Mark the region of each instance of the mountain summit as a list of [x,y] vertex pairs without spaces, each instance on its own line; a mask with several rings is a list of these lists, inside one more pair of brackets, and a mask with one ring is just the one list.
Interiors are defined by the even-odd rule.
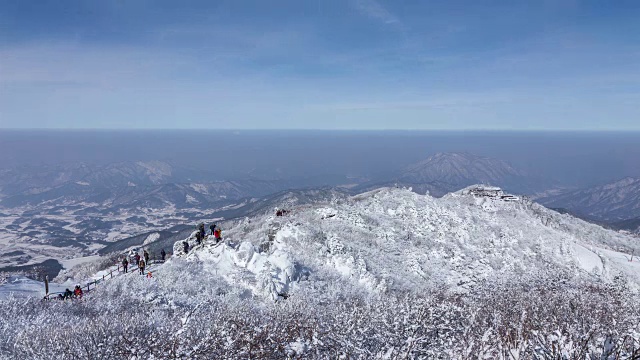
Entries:
[[414,183],[423,183],[440,182],[463,187],[478,183],[501,185],[507,181],[509,182],[516,178],[524,177],[524,174],[503,160],[466,153],[455,153],[438,153],[431,156],[425,160],[409,166],[398,178],[401,182]]
[[439,197],[449,193],[474,184],[484,184],[500,186],[511,192],[522,193],[531,193],[537,190],[546,188],[549,182],[543,179],[534,179],[504,160],[462,152],[449,152],[447,153],[437,153],[424,160],[407,167],[397,176],[390,180],[383,183],[368,184],[360,186],[358,190],[371,190],[382,186],[411,187],[413,191],[422,194],[428,193],[434,196]]
[[624,274],[638,281],[638,266],[625,257],[639,247],[632,238],[547,209],[531,201],[506,194],[497,188],[476,185],[440,198],[416,194],[403,189],[383,188],[345,199],[291,208],[282,216],[267,214],[241,220],[224,228],[225,244],[198,246],[194,234],[188,240],[195,250],[184,255],[182,240],[174,245],[174,254],[189,261],[202,262],[230,284],[273,299],[317,287],[303,279],[322,282],[341,277],[352,286],[375,292],[397,291],[401,292],[426,291],[433,285],[456,290],[465,290],[493,276],[517,276],[533,272],[564,272],[596,278],[600,281],[613,281],[615,274]]

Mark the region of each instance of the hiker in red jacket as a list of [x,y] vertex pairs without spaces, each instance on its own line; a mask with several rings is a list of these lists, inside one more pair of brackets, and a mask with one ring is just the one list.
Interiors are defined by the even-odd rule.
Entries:
[[76,298],[82,298],[83,292],[80,286],[78,285],[77,284],[74,290],[74,294]]

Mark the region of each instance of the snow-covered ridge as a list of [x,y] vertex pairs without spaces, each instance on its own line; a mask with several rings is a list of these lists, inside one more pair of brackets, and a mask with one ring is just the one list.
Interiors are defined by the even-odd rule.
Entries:
[[477,185],[438,199],[401,189],[383,188],[342,200],[294,208],[286,216],[264,215],[230,224],[223,232],[225,242],[217,245],[208,240],[184,256],[181,242],[176,243],[175,254],[188,260],[202,263],[206,271],[222,276],[230,285],[242,287],[254,294],[275,299],[334,280],[344,281],[369,292],[405,291],[416,292],[443,285],[456,291],[466,291],[476,283],[493,276],[516,276],[523,273],[560,271],[610,282],[618,275],[626,275],[637,285],[640,281],[640,262],[629,262],[631,252],[640,253],[640,245],[635,238],[604,229],[575,218],[552,211],[530,201],[505,194],[501,189]]
[[547,206],[555,208],[563,208],[568,209],[577,213],[587,215],[593,218],[612,222],[630,219],[640,217],[640,178],[634,178],[628,177],[618,181],[585,189],[581,189],[548,194],[538,197],[537,201]]

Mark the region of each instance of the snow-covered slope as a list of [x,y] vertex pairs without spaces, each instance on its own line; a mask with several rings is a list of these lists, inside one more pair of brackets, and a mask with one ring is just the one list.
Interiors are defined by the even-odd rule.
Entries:
[[456,359],[467,358],[502,359],[594,358],[605,359],[630,359],[640,354],[640,306],[638,292],[640,261],[630,262],[627,254],[640,249],[637,239],[555,212],[527,200],[512,197],[488,187],[481,191],[471,187],[438,199],[404,190],[385,188],[351,197],[329,197],[326,202],[291,206],[283,217],[272,212],[222,224],[224,241],[218,244],[210,238],[196,246],[193,235],[187,240],[193,248],[185,255],[182,240],[175,244],[172,257],[162,265],[151,265],[152,276],[139,276],[135,270],[104,281],[80,300],[42,302],[8,297],[0,307],[0,358],[48,359],[53,354],[82,358],[295,359]]
[[567,215],[563,215],[526,200],[501,196],[481,196],[470,194],[468,189],[438,199],[401,189],[385,188],[331,203],[293,208],[290,214],[281,217],[269,214],[237,222],[224,229],[224,243],[216,245],[209,241],[184,256],[181,242],[176,243],[174,253],[191,261],[202,262],[206,271],[222,276],[229,284],[250,290],[255,294],[275,298],[334,280],[344,281],[370,292],[405,291],[418,292],[442,285],[457,291],[465,291],[478,282],[494,276],[516,276],[520,274],[564,272],[611,282],[620,273],[640,284],[640,262],[628,262],[632,251],[640,254],[640,244],[636,238],[610,231]]
[[586,189],[574,190],[539,198],[536,200],[548,207],[565,208],[580,214],[586,215],[596,219],[610,221],[620,221],[640,217],[640,178],[633,178],[629,177],[615,182]]

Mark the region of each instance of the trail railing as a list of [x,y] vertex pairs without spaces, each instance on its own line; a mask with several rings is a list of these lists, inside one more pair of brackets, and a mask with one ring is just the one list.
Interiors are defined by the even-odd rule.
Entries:
[[[83,292],[82,296],[96,289],[99,284],[111,279],[120,275],[126,275],[132,273],[138,273],[139,269],[137,266],[128,267],[127,272],[124,272],[124,267],[122,264],[118,263],[115,268],[112,268],[108,273],[104,273],[102,276],[87,283],[83,286],[81,288]],[[45,280],[45,300],[58,300],[61,298],[57,295],[64,295],[66,292],[48,292],[48,277]],[[153,264],[162,264],[166,260],[154,259],[149,261],[148,266],[145,267],[145,273]],[[76,297],[75,295],[72,295],[72,299]]]

